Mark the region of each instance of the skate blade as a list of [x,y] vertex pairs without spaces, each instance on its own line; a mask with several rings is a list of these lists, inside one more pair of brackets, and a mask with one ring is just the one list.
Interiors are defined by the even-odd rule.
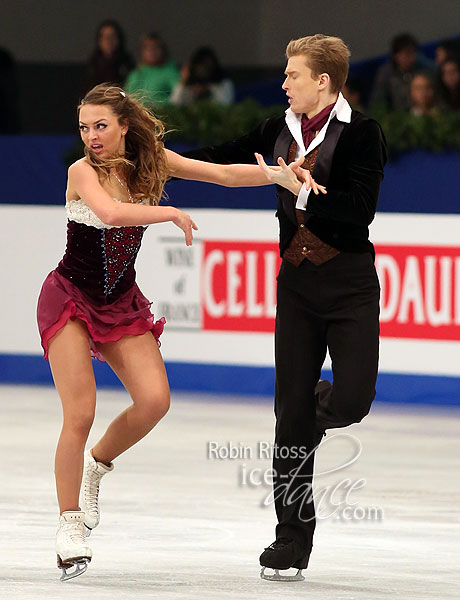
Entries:
[[64,563],[58,554],[57,561],[58,568],[62,569],[62,573],[60,579],[63,582],[69,580],[78,576],[82,574],[87,570],[89,562],[91,561],[91,558],[85,557],[72,559]]
[[302,569],[298,569],[297,573],[294,575],[282,575],[279,573],[279,569],[274,569],[274,574],[266,574],[264,570],[268,567],[263,567],[260,573],[260,577],[265,580],[271,581],[282,582],[289,582],[304,581],[305,577],[302,574]]

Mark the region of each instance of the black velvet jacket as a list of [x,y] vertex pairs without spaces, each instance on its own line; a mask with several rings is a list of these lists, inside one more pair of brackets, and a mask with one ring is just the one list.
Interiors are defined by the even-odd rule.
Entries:
[[[383,171],[387,158],[384,135],[378,123],[356,111],[352,111],[351,123],[343,123],[334,117],[329,124],[325,138],[321,144],[312,175],[316,182],[327,187],[327,195],[310,192],[307,204],[305,219],[309,229],[323,241],[342,251],[355,252],[374,251],[368,239],[368,227],[375,215],[380,185],[383,178]],[[182,153],[187,157],[220,164],[243,163],[255,163],[254,153],[257,152],[265,156],[272,156],[275,164],[280,155],[286,161],[293,138],[287,126],[284,116],[267,119],[252,132],[240,138],[216,147],[209,147]],[[295,198],[292,193],[277,185],[278,204],[277,215],[280,226],[280,250],[281,256],[298,228],[295,214]]]

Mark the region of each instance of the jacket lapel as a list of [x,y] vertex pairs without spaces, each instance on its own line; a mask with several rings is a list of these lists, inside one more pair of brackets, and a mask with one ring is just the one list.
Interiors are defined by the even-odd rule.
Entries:
[[285,125],[278,136],[275,143],[273,153],[273,163],[277,166],[277,160],[280,156],[286,161],[288,157],[289,148],[293,140],[293,137],[289,130],[288,126]]
[[[274,165],[278,165],[277,160],[280,155],[287,163],[288,157],[289,149],[293,141],[293,137],[286,124],[278,136],[275,143],[273,153],[273,161]],[[293,223],[297,224],[295,212],[295,202],[293,202],[293,194],[284,188],[277,186],[278,190],[278,195],[282,202],[283,208],[285,212]]]
[[321,144],[319,150],[312,175],[316,182],[327,187],[333,157],[339,138],[346,124],[334,117],[328,126],[325,138]]

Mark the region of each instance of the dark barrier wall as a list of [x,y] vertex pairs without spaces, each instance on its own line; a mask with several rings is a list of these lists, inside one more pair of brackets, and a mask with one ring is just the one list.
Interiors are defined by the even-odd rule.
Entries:
[[128,48],[133,54],[137,52],[140,36],[149,31],[159,31],[170,46],[174,60],[186,61],[197,46],[210,45],[214,47],[225,65],[280,66],[284,64],[284,50],[289,39],[316,33],[341,36],[350,46],[353,61],[387,52],[390,39],[395,35],[405,31],[413,33],[421,43],[458,34],[458,0],[439,0],[435,2],[415,0],[399,0],[348,2],[336,0],[292,0],[288,3],[277,0],[235,0],[218,2],[214,0],[176,0],[173,4],[159,0],[113,0],[106,2],[83,0],[76,2],[22,0],[18,3],[0,2],[1,45],[9,49],[19,62],[78,63],[85,60],[92,50],[96,27],[99,22],[110,17],[118,20],[125,27]]
[[[0,165],[0,203],[19,204],[63,204],[65,200],[66,172],[63,157],[75,144],[75,136],[0,136],[0,154],[2,158]],[[460,213],[460,199],[458,188],[460,168],[460,153],[449,153],[431,154],[421,151],[414,151],[387,165],[380,195],[379,210],[385,212]],[[273,187],[230,189],[208,184],[193,182],[173,181],[166,185],[171,204],[181,207],[199,207],[268,209],[277,207]]]

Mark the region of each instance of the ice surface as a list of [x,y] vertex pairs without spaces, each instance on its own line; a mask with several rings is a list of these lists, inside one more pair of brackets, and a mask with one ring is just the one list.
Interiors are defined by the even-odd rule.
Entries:
[[[0,598],[11,600],[66,599],[124,600],[136,598],[254,600],[271,598],[354,599],[400,598],[406,600],[459,598],[459,500],[460,412],[456,409],[375,406],[363,422],[346,429],[358,440],[329,433],[316,458],[316,472],[330,471],[352,456],[359,444],[363,445],[360,457],[347,468],[315,479],[316,489],[325,490],[345,479],[365,481],[362,488],[353,492],[350,499],[363,509],[372,506],[383,510],[383,518],[344,521],[331,516],[318,519],[314,549],[304,582],[291,584],[262,581],[259,577],[258,555],[274,539],[274,507],[260,507],[271,486],[241,485],[241,476],[255,468],[257,477],[271,466],[269,458],[258,458],[258,442],[272,442],[274,419],[270,400],[174,394],[169,414],[145,439],[115,461],[116,469],[101,482],[101,523],[89,539],[95,555],[85,575],[61,584],[53,547],[58,514],[54,487],[53,458],[61,423],[60,401],[53,387],[1,386],[0,440],[1,458],[0,515]],[[97,415],[88,444],[94,444],[112,418],[130,402],[126,392],[105,390],[99,392]],[[250,447],[253,458],[219,459],[208,457],[208,443]]]

